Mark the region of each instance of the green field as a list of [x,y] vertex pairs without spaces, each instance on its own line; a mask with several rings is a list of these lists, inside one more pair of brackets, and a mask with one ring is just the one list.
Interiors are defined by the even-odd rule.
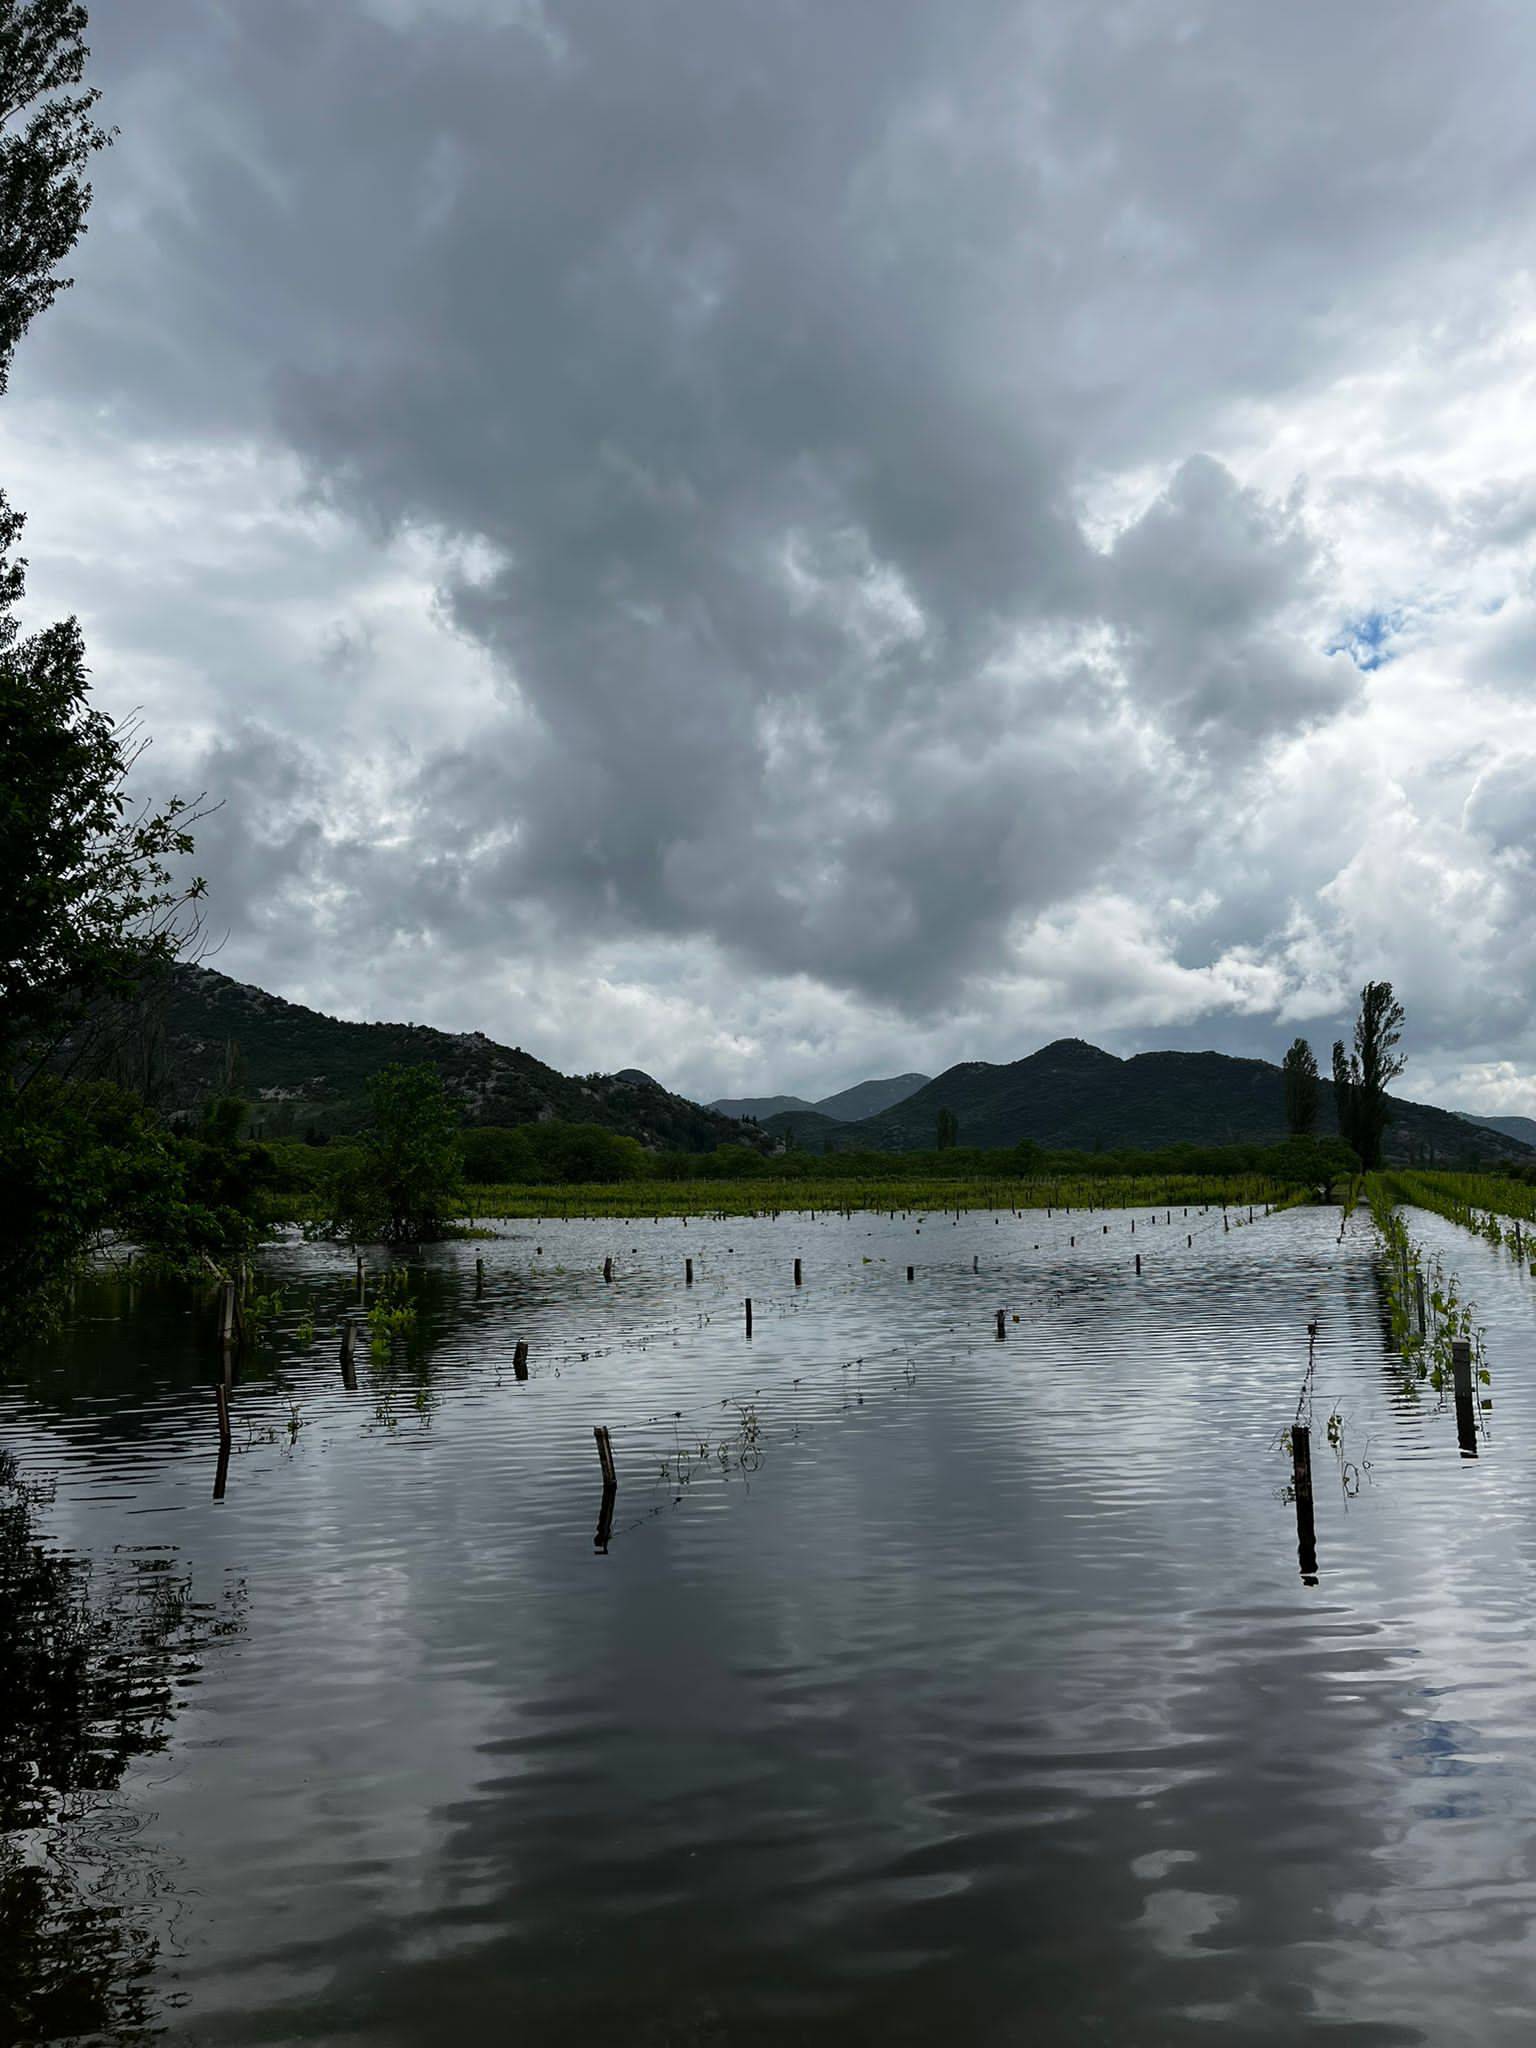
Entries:
[[1298,1192],[1261,1175],[1220,1176],[1183,1175],[1088,1178],[1017,1178],[1000,1180],[882,1179],[862,1186],[845,1178],[739,1178],[674,1182],[652,1181],[589,1185],[471,1186],[466,1193],[470,1221],[607,1216],[749,1215],[795,1211],[950,1211],[970,1209],[1116,1209],[1146,1207],[1272,1206],[1298,1199]]

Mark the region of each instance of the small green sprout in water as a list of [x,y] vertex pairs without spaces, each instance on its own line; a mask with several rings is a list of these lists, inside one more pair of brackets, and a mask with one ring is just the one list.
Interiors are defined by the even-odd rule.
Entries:
[[402,1268],[384,1274],[368,1313],[371,1346],[375,1349],[387,1348],[397,1337],[403,1337],[415,1328],[416,1320],[416,1304],[410,1299],[408,1275]]

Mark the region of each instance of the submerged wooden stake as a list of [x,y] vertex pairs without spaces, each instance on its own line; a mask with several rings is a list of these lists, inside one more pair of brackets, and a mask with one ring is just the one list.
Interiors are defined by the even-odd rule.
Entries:
[[912,1265],[908,1265],[906,1269],[906,1278],[908,1283],[913,1282],[915,1269]]
[[744,1302],[745,1316],[745,1333],[750,1339],[753,1329],[753,1321],[752,1302],[749,1296]]
[[516,1378],[521,1381],[526,1381],[528,1377],[528,1345],[526,1340],[518,1339],[514,1348],[513,1365]]
[[617,1481],[609,1431],[604,1426],[594,1426],[594,1435],[601,1464],[605,1488],[616,1487]]
[[219,1437],[221,1448],[227,1451],[231,1443],[231,1428],[227,1389],[224,1381],[215,1384]]
[[1472,1351],[1470,1341],[1465,1339],[1453,1340],[1451,1348],[1455,1391],[1457,1398],[1471,1399],[1472,1389]]
[[796,1257],[794,1261],[793,1276],[794,1284],[797,1288],[802,1285],[802,1258]]
[[685,1285],[692,1287],[694,1283],[694,1274],[693,1259],[689,1256],[685,1261]]
[[1417,1315],[1419,1331],[1422,1336],[1427,1332],[1425,1288],[1422,1271],[1415,1269],[1415,1284]]
[[598,1521],[594,1536],[594,1549],[606,1555],[611,1536],[613,1515],[616,1498],[616,1484],[605,1483],[602,1491]]
[[1317,1579],[1317,1563],[1310,1451],[1310,1432],[1308,1426],[1298,1423],[1292,1427],[1293,1480],[1298,1534],[1298,1561],[1304,1583],[1315,1584]]
[[1138,1252],[1135,1256],[1135,1271],[1138,1276],[1141,1274],[1142,1268],[1141,1254]]
[[996,1337],[1000,1340],[1004,1339],[1006,1334],[1006,1314],[1004,1309],[1000,1308],[996,1312]]
[[612,1283],[613,1277],[613,1262],[611,1256],[605,1257],[603,1269],[603,1278],[606,1283]]
[[476,1276],[476,1291],[477,1295],[483,1292],[484,1282],[484,1258],[477,1256],[475,1264]]

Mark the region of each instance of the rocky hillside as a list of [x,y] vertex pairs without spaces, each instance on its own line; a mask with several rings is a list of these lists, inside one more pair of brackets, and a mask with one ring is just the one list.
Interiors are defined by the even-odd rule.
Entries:
[[611,1076],[568,1077],[517,1047],[506,1047],[480,1033],[452,1034],[413,1024],[349,1022],[332,1018],[205,968],[181,966],[174,974],[164,1015],[167,1106],[193,1110],[222,1088],[232,1068],[240,1091],[255,1104],[255,1122],[272,1136],[309,1130],[340,1133],[358,1126],[365,1116],[368,1077],[389,1063],[435,1065],[474,1124],[508,1126],[552,1118],[599,1124],[651,1146],[705,1152],[724,1142],[764,1142],[748,1127],[675,1095],[635,1069]]

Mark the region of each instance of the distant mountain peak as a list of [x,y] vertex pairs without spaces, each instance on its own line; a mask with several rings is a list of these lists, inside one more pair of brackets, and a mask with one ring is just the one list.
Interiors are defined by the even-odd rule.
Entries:
[[1073,1037],[1053,1041],[1028,1057],[1033,1060],[1048,1061],[1056,1065],[1072,1063],[1084,1066],[1099,1065],[1119,1067],[1124,1064],[1120,1057],[1079,1038]]

